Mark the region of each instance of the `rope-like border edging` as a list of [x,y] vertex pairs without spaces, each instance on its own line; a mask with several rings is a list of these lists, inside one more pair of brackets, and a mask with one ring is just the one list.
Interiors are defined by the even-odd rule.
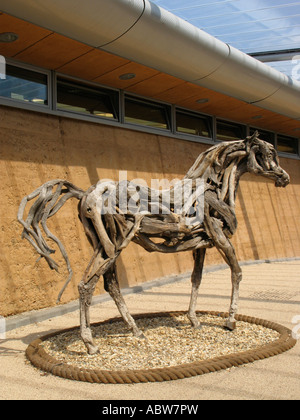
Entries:
[[[56,335],[80,328],[76,327],[63,330],[42,337],[33,341],[26,349],[26,356],[34,366],[53,375],[68,379],[93,383],[118,384],[125,384],[168,381],[187,378],[208,373],[239,366],[259,360],[275,356],[287,351],[294,347],[297,341],[292,336],[291,330],[279,324],[253,317],[241,315],[236,315],[236,320],[250,323],[262,326],[277,331],[280,335],[279,339],[256,349],[228,355],[216,357],[212,359],[190,363],[172,367],[138,370],[114,371],[85,369],[60,362],[51,356],[47,354],[40,344],[45,340]],[[187,312],[178,311],[176,312],[169,312],[151,313],[135,315],[135,319],[144,318],[161,317],[178,315],[182,315]],[[200,314],[205,314],[227,318],[229,313],[210,311],[196,311]],[[92,326],[98,326],[105,323],[116,322],[123,319],[118,317],[94,324]]]

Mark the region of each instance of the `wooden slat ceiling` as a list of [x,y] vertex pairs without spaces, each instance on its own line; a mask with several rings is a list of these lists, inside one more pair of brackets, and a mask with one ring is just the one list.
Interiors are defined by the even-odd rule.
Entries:
[[[219,93],[193,84],[126,59],[86,45],[40,27],[0,12],[0,32],[13,32],[18,34],[19,38],[15,43],[0,43],[0,55],[38,66],[112,87],[123,89],[127,91],[174,104],[190,109],[262,128],[279,132],[296,137],[300,136],[300,121],[295,120],[258,107]],[[119,76],[126,73],[136,73],[136,78],[129,80],[120,80]],[[203,98],[210,99],[207,103],[200,104],[196,101]]]

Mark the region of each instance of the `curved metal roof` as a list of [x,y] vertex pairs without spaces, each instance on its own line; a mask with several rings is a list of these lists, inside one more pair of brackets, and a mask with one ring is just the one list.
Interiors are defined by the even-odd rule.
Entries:
[[[33,0],[0,0],[0,7],[3,11],[61,34],[153,68],[157,70],[244,101],[295,119],[300,119],[300,83],[266,65],[206,32],[148,0],[86,0],[83,6],[82,0],[41,0],[37,2]],[[239,4],[241,0],[226,1],[209,3]],[[201,2],[193,0],[194,7],[198,7]],[[156,1],[163,5],[166,0]],[[172,0],[173,6],[180,3]]]

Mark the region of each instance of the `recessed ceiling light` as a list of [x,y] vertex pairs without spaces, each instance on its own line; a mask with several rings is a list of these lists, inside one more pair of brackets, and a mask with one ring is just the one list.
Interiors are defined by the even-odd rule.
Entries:
[[200,104],[203,104],[209,102],[209,99],[207,98],[200,98],[202,99],[198,99],[196,102]]
[[16,41],[20,37],[15,33],[10,32],[6,32],[4,33],[0,33],[0,42],[7,43],[11,43]]
[[132,73],[125,73],[127,74],[123,74],[119,76],[119,79],[124,80],[130,80],[136,77],[136,74]]

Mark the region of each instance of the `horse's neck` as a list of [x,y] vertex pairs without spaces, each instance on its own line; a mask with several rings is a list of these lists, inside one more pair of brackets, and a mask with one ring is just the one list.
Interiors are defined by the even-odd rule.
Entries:
[[223,201],[234,210],[236,193],[241,175],[247,171],[247,166],[245,162],[247,155],[245,148],[245,143],[242,141],[229,142],[225,142],[215,146],[200,155],[188,172],[185,178],[196,179],[201,178],[210,188],[215,189],[219,200]]
[[235,207],[235,202],[237,190],[239,185],[240,178],[246,171],[246,166],[241,158],[237,158],[229,164],[222,172],[219,177],[220,182],[219,187],[217,187],[218,198],[223,201],[230,206],[233,211]]

